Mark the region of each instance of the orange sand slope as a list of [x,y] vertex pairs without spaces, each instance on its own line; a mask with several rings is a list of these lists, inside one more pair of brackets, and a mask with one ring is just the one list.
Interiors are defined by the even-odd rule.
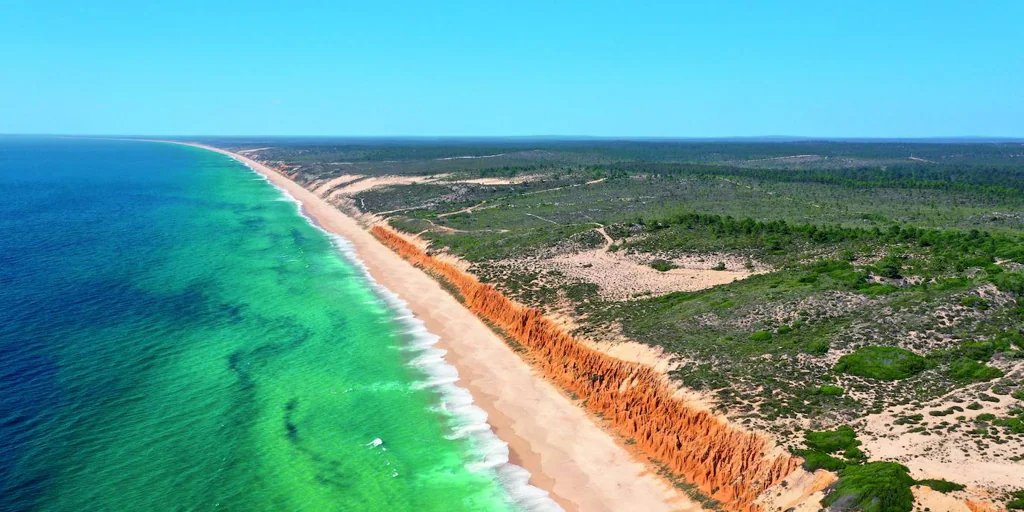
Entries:
[[696,484],[700,489],[732,510],[748,512],[760,510],[753,502],[764,490],[781,481],[800,465],[800,459],[785,454],[767,455],[768,444],[763,437],[732,428],[706,411],[694,409],[673,396],[672,391],[650,367],[615,359],[587,347],[567,334],[538,311],[516,304],[489,285],[481,283],[452,265],[439,261],[391,230],[379,225],[371,229],[373,235],[415,265],[437,275],[455,286],[471,310],[504,331],[527,349],[541,371],[560,386],[578,395],[589,410],[608,419],[620,435],[634,439],[638,448],[648,456],[663,463],[673,472]]

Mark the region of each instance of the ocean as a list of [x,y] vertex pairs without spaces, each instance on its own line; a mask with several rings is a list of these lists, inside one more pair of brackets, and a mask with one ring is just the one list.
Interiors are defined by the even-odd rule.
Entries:
[[147,142],[0,137],[0,510],[174,510],[503,511],[554,508],[542,492],[526,484],[527,473],[507,463],[508,449],[492,433],[434,344],[434,339],[395,296],[373,283],[345,241],[321,230],[302,215],[298,203],[251,170],[225,156],[197,148]]

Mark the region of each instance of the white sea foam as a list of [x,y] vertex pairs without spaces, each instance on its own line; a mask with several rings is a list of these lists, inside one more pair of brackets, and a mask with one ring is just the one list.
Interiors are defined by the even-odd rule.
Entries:
[[[434,347],[439,337],[429,332],[423,321],[415,317],[405,301],[373,279],[364,263],[359,259],[352,244],[346,239],[323,229],[304,209],[300,201],[247,164],[250,169],[281,192],[284,197],[296,204],[298,213],[327,235],[347,261],[360,271],[378,297],[391,311],[393,321],[398,324],[409,341],[402,349],[420,353],[409,362],[427,375],[427,380],[414,384],[421,388],[430,388],[441,396],[441,409],[450,419],[451,439],[469,440],[474,449],[474,459],[465,464],[470,471],[492,473],[506,491],[514,504],[523,510],[542,512],[564,510],[550,498],[548,492],[529,484],[529,472],[509,462],[509,446],[496,436],[487,421],[487,413],[475,405],[469,391],[456,385],[459,372],[444,359],[445,351]],[[383,449],[383,441],[376,437],[369,445]]]

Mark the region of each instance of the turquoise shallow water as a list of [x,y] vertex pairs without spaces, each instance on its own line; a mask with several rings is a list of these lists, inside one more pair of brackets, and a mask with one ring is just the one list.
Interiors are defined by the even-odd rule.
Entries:
[[525,473],[504,463],[507,455],[473,407],[421,327],[386,291],[378,289],[346,254],[344,242],[330,238],[300,215],[295,203],[250,170],[221,155],[194,148],[152,143],[0,138],[0,448],[0,510],[417,510],[513,510],[549,507],[539,491],[524,485]]

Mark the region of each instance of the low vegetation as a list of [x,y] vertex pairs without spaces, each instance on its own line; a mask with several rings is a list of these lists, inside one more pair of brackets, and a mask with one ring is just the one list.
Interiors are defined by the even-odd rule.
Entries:
[[896,347],[872,346],[859,348],[853,353],[842,356],[834,368],[838,372],[881,380],[896,380],[909,378],[923,371],[929,367],[926,359],[908,350]]
[[947,493],[964,490],[967,486],[942,479],[925,479],[916,481],[916,485],[926,486],[938,492]]
[[822,504],[834,511],[892,512],[909,512],[913,510],[914,498],[911,488],[915,483],[906,466],[891,462],[873,462],[862,465],[849,466],[839,472],[839,478],[828,490]]

